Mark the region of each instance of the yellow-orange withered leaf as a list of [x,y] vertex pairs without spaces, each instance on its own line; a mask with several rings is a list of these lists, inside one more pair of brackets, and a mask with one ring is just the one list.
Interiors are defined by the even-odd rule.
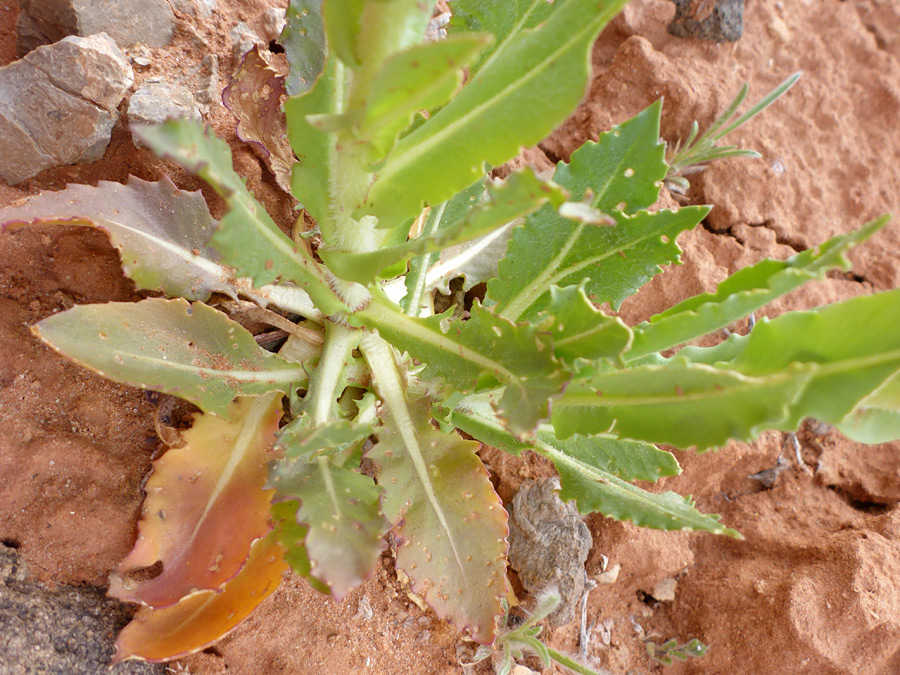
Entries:
[[120,632],[116,644],[117,649],[113,664],[130,658],[157,662],[174,660],[205,648],[228,633],[247,617],[261,602],[278,588],[284,571],[289,569],[283,559],[284,549],[272,535],[253,543],[249,559],[239,574],[227,583],[222,591],[202,591],[188,597],[173,605],[160,609],[141,607],[131,622]]
[[[109,594],[119,599],[159,608],[174,604],[195,591],[219,589],[239,572],[247,560],[251,543],[270,532],[269,509],[273,490],[263,489],[267,474],[267,454],[272,447],[281,413],[281,393],[273,392],[259,397],[239,397],[229,408],[229,421],[207,414],[198,415],[192,428],[183,433],[185,446],[168,450],[153,466],[153,473],[146,485],[146,495],[136,544],[111,577]],[[160,561],[163,572],[151,579],[137,580],[128,576],[133,571],[152,566]]]

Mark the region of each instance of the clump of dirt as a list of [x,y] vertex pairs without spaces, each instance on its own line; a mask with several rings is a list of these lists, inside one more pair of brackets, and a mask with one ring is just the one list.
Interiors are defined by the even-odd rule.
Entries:
[[[799,435],[804,471],[783,433],[766,433],[753,444],[733,443],[715,453],[677,452],[685,473],[648,488],[692,494],[702,510],[715,512],[745,536],[742,542],[703,534],[654,532],[592,515],[587,521],[594,543],[586,564],[589,576],[620,566],[589,594],[587,659],[617,674],[662,669],[646,655],[644,641],[700,639],[711,647],[707,656],[665,669],[667,673],[853,673],[877,675],[900,672],[900,526],[900,443],[862,447],[827,429],[808,427]],[[694,119],[708,125],[747,80],[753,101],[797,69],[805,74],[794,90],[729,140],[762,152],[762,160],[723,160],[692,179],[691,202],[715,205],[703,226],[682,236],[683,265],[669,269],[623,306],[621,315],[632,324],[694,293],[711,290],[731,272],[768,256],[785,257],[891,210],[900,213],[900,45],[895,38],[898,10],[889,0],[747,2],[742,40],[719,45],[675,38],[665,32],[675,6],[666,0],[634,0],[602,35],[593,53],[594,76],[586,100],[565,124],[528,157],[540,166],[569,156],[581,143],[665,96],[662,135],[670,143],[684,137]],[[0,503],[0,539],[15,543],[37,577],[48,583],[105,585],[108,573],[131,547],[141,500],[140,486],[157,446],[153,429],[154,403],[143,392],[108,382],[60,358],[31,335],[28,325],[75,304],[140,298],[120,272],[116,254],[101,234],[70,227],[43,227],[0,235]],[[183,661],[191,673],[463,673],[458,658],[471,652],[454,631],[419,608],[394,576],[387,555],[372,578],[340,604],[318,595],[294,576],[241,627],[213,648]],[[136,69],[137,84],[150,77],[175,78],[214,52],[225,76],[234,66],[228,32],[238,20],[260,29],[264,9],[282,2],[219,0],[216,14],[200,21],[179,13],[175,40],[169,48],[153,50],[149,67]],[[223,203],[193,177],[135,147],[121,122],[102,161],[49,170],[12,188],[0,183],[0,205],[72,182],[125,181],[129,174],[152,181],[168,174],[183,189],[202,189],[217,216]],[[764,309],[766,316],[900,286],[900,224],[893,225],[851,254],[856,270],[809,285]],[[292,204],[248,147],[237,139],[229,112],[215,104],[208,121],[233,149],[236,168],[284,228],[293,223]],[[553,474],[546,462],[531,455],[518,459],[485,449],[499,495],[508,501],[522,482]],[[0,66],[14,59],[16,1],[8,0],[0,10]],[[553,647],[578,653],[578,621],[544,632]],[[779,455],[789,464],[770,490],[748,476],[775,465]],[[467,672],[490,672],[486,662]]]

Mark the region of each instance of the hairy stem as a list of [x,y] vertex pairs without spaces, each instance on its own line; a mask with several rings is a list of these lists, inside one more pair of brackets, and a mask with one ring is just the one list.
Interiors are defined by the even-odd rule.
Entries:
[[307,398],[307,409],[312,416],[313,422],[317,426],[326,423],[330,416],[332,407],[337,399],[342,375],[350,359],[351,352],[359,341],[359,332],[329,321],[326,325],[326,333],[322,355],[315,371],[312,376],[310,391]]

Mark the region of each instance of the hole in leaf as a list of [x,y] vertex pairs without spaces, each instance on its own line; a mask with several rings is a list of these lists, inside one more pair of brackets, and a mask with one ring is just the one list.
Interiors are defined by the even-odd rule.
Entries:
[[137,581],[146,581],[155,578],[161,574],[163,570],[163,562],[158,560],[151,566],[141,568],[137,568],[128,572],[127,577],[130,579]]

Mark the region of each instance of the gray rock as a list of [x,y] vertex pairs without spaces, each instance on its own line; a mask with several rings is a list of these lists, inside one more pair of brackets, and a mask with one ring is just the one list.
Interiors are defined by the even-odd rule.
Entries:
[[87,36],[103,32],[111,36],[121,48],[141,42],[151,47],[163,47],[170,43],[174,33],[174,13],[167,0],[21,0],[18,30],[25,31],[16,42],[20,54],[27,53],[32,48],[37,37],[42,35],[45,40],[44,44],[57,41],[68,35]]
[[268,41],[277,41],[286,23],[286,9],[282,7],[273,7],[267,9],[263,14],[262,20],[264,35]]
[[56,43],[35,49],[22,59],[0,69],[0,176],[12,186],[52,166],[95,161],[103,156],[118,115],[116,108],[133,82],[133,73],[124,56],[109,36],[100,33],[86,38],[68,37]]
[[200,119],[200,111],[192,94],[185,86],[162,81],[145,83],[132,95],[128,105],[127,113],[129,122],[133,124],[152,124],[161,123],[167,120],[181,118]]
[[676,15],[667,28],[670,34],[683,38],[692,38],[719,43],[729,41],[737,41],[743,35],[743,13],[745,0],[708,0],[704,3],[698,3],[694,0],[671,0],[676,6]]
[[257,35],[250,26],[243,22],[238,22],[231,30],[229,34],[232,44],[232,52],[235,62],[239,63],[245,54],[251,50],[256,44],[263,48],[268,48],[267,44]]
[[13,549],[0,545],[0,633],[3,637],[3,646],[0,650],[0,671],[6,675],[58,674],[63,675],[95,675],[108,672],[112,675],[160,675],[165,672],[164,666],[130,661],[121,663],[110,669],[108,665],[114,651],[114,636],[130,619],[132,612],[124,605],[105,597],[102,589],[60,586],[51,592],[30,579],[26,566]]
[[560,487],[558,477],[543,479],[523,485],[516,494],[509,510],[509,561],[527,591],[536,594],[551,586],[558,588],[562,603],[549,617],[551,625],[560,626],[572,621],[575,615],[575,607],[583,594],[586,576],[584,564],[593,542],[590,533],[573,503],[563,503],[557,493]]
[[216,0],[167,0],[174,10],[196,18],[206,18],[212,15],[217,9],[217,4]]

